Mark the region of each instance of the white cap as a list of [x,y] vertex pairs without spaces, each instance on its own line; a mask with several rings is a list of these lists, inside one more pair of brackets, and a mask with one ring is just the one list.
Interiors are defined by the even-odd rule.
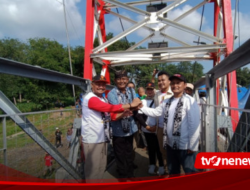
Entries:
[[187,83],[187,86],[185,86],[193,90],[194,89],[194,85],[190,83]]
[[57,126],[56,130],[59,129]]

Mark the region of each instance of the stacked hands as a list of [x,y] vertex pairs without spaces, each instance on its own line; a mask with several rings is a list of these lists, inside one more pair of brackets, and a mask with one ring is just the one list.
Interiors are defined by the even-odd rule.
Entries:
[[122,117],[128,117],[133,115],[133,111],[138,110],[142,107],[143,107],[141,100],[139,98],[135,98],[130,105],[131,106],[130,109],[123,110],[125,111],[123,112]]
[[[132,108],[124,110],[123,115],[122,113],[122,117],[129,117],[133,115],[133,111],[138,110],[143,107],[143,105],[140,99],[138,98],[136,98],[136,100],[135,98],[131,104],[130,103],[131,107]],[[150,127],[151,126],[146,126],[146,128],[148,131],[155,132],[156,130],[156,126]]]

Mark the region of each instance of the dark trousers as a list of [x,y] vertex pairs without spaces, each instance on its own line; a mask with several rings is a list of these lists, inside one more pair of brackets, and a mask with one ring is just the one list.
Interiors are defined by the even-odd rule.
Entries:
[[144,133],[147,143],[148,152],[149,158],[149,165],[155,165],[156,163],[156,157],[157,157],[159,164],[160,167],[164,165],[161,152],[160,151],[159,145],[157,137],[155,133],[145,133],[147,132]]
[[118,171],[121,178],[130,177],[134,176],[133,171],[133,135],[130,136],[126,137],[118,137],[114,136],[113,139],[113,144],[114,150],[117,166]]
[[61,138],[56,138],[56,141],[55,146],[58,147],[62,145],[61,142]]
[[197,171],[194,167],[195,159],[196,157],[196,153],[189,154],[188,155],[187,150],[176,150],[172,149],[168,144],[167,149],[167,163],[169,174],[170,175],[176,174],[180,174],[181,173],[180,166],[182,165],[185,174],[197,172]]

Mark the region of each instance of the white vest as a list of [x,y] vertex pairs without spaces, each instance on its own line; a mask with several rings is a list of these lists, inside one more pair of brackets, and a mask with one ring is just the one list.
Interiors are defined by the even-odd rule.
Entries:
[[90,98],[95,97],[99,98],[101,101],[105,102],[104,99],[97,96],[92,92],[90,92],[84,97],[82,105],[82,124],[81,128],[82,142],[87,143],[98,143],[105,142],[104,128],[104,124],[102,118],[101,112],[96,111],[91,109],[89,109],[88,104]]

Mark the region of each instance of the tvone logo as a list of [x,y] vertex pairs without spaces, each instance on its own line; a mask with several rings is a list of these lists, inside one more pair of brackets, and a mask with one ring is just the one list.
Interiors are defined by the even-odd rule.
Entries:
[[212,158],[207,158],[203,157],[201,158],[202,162],[202,165],[210,165],[210,163],[214,165],[212,166],[218,166],[220,164],[221,158],[219,157],[218,159],[217,156],[213,156]]
[[233,166],[237,165],[241,166],[241,165],[243,166],[250,165],[250,158],[223,158],[215,156],[209,157],[211,158],[206,158],[203,156],[202,158],[201,156],[202,165],[213,166]]

